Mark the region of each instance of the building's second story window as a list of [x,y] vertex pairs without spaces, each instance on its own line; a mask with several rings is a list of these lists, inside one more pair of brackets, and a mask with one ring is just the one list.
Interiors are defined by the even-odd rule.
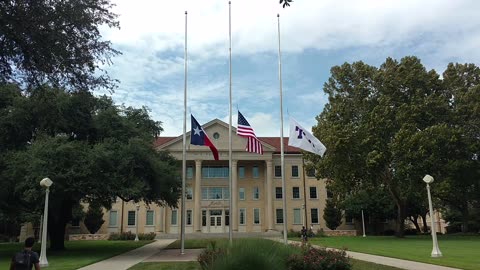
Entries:
[[192,200],[193,198],[193,191],[192,187],[186,187],[186,196],[187,200]]
[[299,177],[299,169],[297,165],[292,165],[292,177]]
[[239,200],[245,200],[245,188],[239,188]]
[[307,176],[310,177],[315,177],[315,169],[313,168],[311,168],[307,170]]
[[293,187],[292,189],[293,195],[293,199],[299,199],[300,197],[300,191],[299,187]]
[[259,167],[255,165],[255,166],[252,167],[252,177],[255,178],[259,178]]
[[241,179],[245,178],[245,168],[244,166],[240,166],[238,169],[238,177]]
[[274,169],[274,176],[277,177],[281,177],[281,166],[275,166]]
[[254,200],[258,200],[260,196],[259,195],[259,187],[254,187],[253,190],[253,198]]
[[276,199],[282,199],[282,187],[276,187],[275,189],[275,193]]
[[227,166],[203,166],[202,169],[202,178],[228,178],[229,176],[229,167]]
[[186,171],[186,175],[187,179],[192,179],[193,177],[193,168],[192,166],[188,166]]
[[225,200],[229,199],[229,191],[228,187],[202,187],[202,200]]
[[317,199],[317,191],[316,187],[312,187],[308,188],[310,189],[310,199]]

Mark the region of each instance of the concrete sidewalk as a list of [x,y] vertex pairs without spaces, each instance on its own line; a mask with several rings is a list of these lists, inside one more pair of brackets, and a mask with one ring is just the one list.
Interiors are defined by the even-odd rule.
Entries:
[[176,240],[177,239],[161,239],[136,249],[130,251],[105,260],[90,265],[85,267],[79,268],[79,270],[125,270],[137,264],[158,253],[163,249]]

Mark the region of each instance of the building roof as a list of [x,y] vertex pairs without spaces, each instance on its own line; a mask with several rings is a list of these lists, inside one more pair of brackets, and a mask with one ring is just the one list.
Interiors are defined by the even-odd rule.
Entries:
[[[280,153],[280,137],[258,137],[258,139],[265,143],[266,143],[274,147],[279,151],[274,152],[276,153]],[[284,153],[300,153],[301,151],[299,148],[291,146],[288,145],[288,141],[289,139],[288,137],[284,137]],[[154,141],[154,146],[157,147],[167,143],[173,140],[179,138],[177,137],[159,137]]]

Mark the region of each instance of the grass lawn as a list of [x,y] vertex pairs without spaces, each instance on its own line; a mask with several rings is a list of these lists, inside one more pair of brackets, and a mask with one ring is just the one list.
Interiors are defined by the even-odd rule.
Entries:
[[[224,238],[218,238],[214,239],[186,239],[185,242],[185,248],[188,249],[197,249],[206,248],[210,243],[215,242],[216,242],[217,246],[220,246],[225,244],[228,243],[228,239]],[[166,249],[180,249],[181,247],[181,242],[180,240],[176,240],[166,247]]]
[[[137,242],[131,241],[113,241],[101,240],[97,241],[65,241],[66,251],[47,251],[47,258],[49,263],[48,270],[65,270],[76,269],[114,256],[139,247],[151,242],[153,241],[141,241]],[[2,243],[0,246],[0,269],[8,269],[12,256],[17,252],[23,249],[23,243]],[[33,250],[39,253],[40,249],[40,245],[36,244]]]
[[148,262],[150,263],[140,263],[128,269],[131,270],[200,270],[201,268],[200,264],[197,262],[156,262],[158,263],[152,262]]
[[448,266],[465,269],[480,269],[480,236],[442,235],[438,237],[439,247],[443,255],[441,258],[431,258],[432,242],[430,235],[423,235],[421,236],[407,236],[402,239],[391,236],[380,236],[354,237],[333,237],[315,238],[309,239],[309,243],[321,246],[339,248],[346,248],[347,250],[390,257],[398,258],[440,265]]

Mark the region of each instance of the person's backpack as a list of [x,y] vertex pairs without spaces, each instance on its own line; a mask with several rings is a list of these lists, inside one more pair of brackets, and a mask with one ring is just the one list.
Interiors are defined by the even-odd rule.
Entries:
[[14,258],[15,268],[16,270],[31,269],[31,253],[27,251],[23,251],[15,254]]

